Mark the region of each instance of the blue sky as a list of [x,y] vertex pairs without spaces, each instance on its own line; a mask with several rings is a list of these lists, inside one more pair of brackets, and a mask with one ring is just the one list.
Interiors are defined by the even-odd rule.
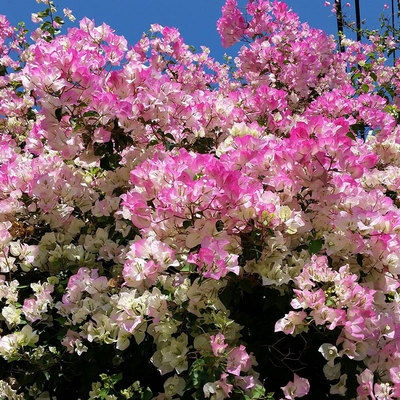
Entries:
[[[221,14],[220,10],[225,0],[203,0],[199,1],[189,0],[99,0],[55,0],[56,7],[62,14],[62,9],[66,7],[71,9],[78,20],[85,16],[95,20],[96,24],[107,23],[119,34],[125,36],[130,44],[136,43],[144,31],[147,31],[151,23],[178,27],[187,44],[197,47],[204,45],[211,49],[211,55],[221,61],[224,53],[230,51],[222,48],[215,26],[216,21]],[[336,20],[329,8],[324,6],[324,0],[287,0],[286,2],[299,14],[302,21],[307,22],[314,27],[322,29],[329,33],[336,34]],[[5,14],[13,24],[17,24],[20,20],[30,21],[31,12],[42,10],[44,5],[38,5],[35,0],[0,0],[0,14]],[[391,0],[360,0],[362,18],[366,18],[367,22],[374,24],[382,12],[385,3],[391,4]],[[354,0],[349,0],[350,7],[345,7],[346,1],[342,0],[344,11],[350,15],[354,15]],[[246,0],[239,0],[239,4],[244,7]]]

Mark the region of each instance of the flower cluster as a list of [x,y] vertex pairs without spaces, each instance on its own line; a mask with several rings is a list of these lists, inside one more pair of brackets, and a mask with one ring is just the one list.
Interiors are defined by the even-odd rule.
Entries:
[[[7,399],[31,398],[150,399],[285,399],[343,396],[360,400],[400,398],[400,289],[399,68],[385,63],[382,39],[373,36],[367,45],[344,39],[345,52],[337,52],[335,40],[301,22],[283,1],[250,0],[244,12],[234,0],[227,0],[217,25],[224,46],[244,41],[233,63],[222,64],[212,59],[206,46],[197,52],[184,42],[177,29],[155,25],[129,51],[127,41],[108,27],[85,18],[61,35],[62,20],[51,1],[42,1],[46,9],[32,17],[40,25],[32,35],[32,44],[0,15],[0,397]],[[71,10],[64,9],[65,16],[74,22]]]

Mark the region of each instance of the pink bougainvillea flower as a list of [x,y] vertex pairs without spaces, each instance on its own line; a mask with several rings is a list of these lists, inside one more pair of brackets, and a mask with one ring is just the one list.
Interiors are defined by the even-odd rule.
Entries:
[[310,388],[310,385],[308,380],[304,378],[299,377],[297,374],[294,374],[294,380],[289,382],[286,386],[281,388],[282,389],[286,399],[292,400],[301,397],[305,396],[309,392]]
[[225,344],[225,338],[223,334],[221,333],[217,333],[217,335],[212,335],[210,336],[211,346],[213,352],[215,356],[219,356],[224,353],[225,349],[229,346],[226,342]]
[[245,346],[241,345],[238,347],[236,347],[229,352],[228,360],[227,364],[226,371],[234,375],[239,376],[241,371],[246,372],[251,368],[251,362],[250,357],[246,350]]
[[246,25],[244,17],[240,10],[238,9],[238,5],[236,0],[227,0],[225,4],[222,9],[222,17],[218,20],[217,25],[217,29],[221,37],[223,47],[228,47],[234,44],[243,36],[245,29]]

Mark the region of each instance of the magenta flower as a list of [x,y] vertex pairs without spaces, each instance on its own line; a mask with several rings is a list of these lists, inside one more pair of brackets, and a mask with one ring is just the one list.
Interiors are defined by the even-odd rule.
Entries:
[[226,2],[222,9],[222,17],[218,20],[217,25],[217,29],[221,37],[223,47],[228,47],[236,43],[244,34],[246,25],[244,17],[240,10],[238,9],[237,0],[226,0]]

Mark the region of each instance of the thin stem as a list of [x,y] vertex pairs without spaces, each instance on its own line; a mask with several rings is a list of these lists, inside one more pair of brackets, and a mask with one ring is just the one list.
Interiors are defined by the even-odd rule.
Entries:
[[360,5],[359,0],[355,0],[356,19],[356,27],[357,41],[361,41],[361,24],[360,9]]
[[[393,36],[395,32],[395,15],[394,4],[394,0],[391,0],[392,13],[391,17],[392,27]],[[393,55],[393,65],[395,65],[396,57],[396,52],[394,48]],[[398,13],[399,11],[399,5],[400,1],[398,1]]]
[[344,53],[345,49],[343,45],[342,46],[343,28],[343,16],[342,11],[341,0],[335,0],[336,13],[337,21],[337,26],[339,41],[340,51]]

